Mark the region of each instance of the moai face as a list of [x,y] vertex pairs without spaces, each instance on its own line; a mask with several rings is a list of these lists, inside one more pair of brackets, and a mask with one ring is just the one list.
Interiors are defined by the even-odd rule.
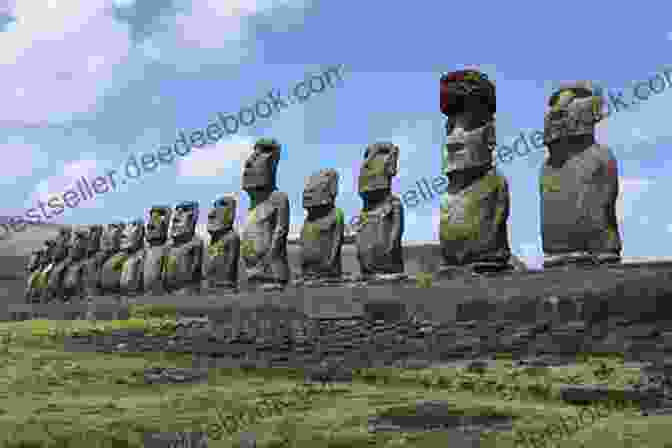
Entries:
[[146,230],[145,230],[147,242],[152,246],[165,244],[168,238],[169,226],[172,213],[172,209],[167,206],[155,206],[150,209],[149,216],[149,220],[146,224]]
[[395,145],[391,143],[376,143],[367,147],[364,153],[364,160],[360,171],[359,180],[359,191],[360,195],[374,191],[381,190],[390,189],[392,178],[397,175],[398,168],[399,148]]
[[199,207],[198,202],[192,201],[188,201],[177,205],[174,209],[170,229],[170,237],[174,239],[185,239],[193,237],[195,234],[197,221],[198,223]]
[[145,229],[145,222],[141,219],[137,219],[126,224],[120,238],[120,250],[130,253],[134,252],[142,248],[144,243]]
[[97,253],[100,249],[103,230],[103,226],[99,225],[93,225],[89,227],[89,243],[87,252],[89,257]]
[[212,209],[209,211],[208,216],[207,231],[212,235],[218,232],[224,231],[232,229],[235,220],[237,203],[235,196],[224,196],[213,202]]
[[112,224],[108,224],[104,227],[103,232],[101,239],[101,251],[108,253],[115,253],[120,251],[121,236],[125,226],[123,223],[114,223]]
[[67,257],[72,237],[72,228],[61,228],[56,239],[56,243],[54,251],[54,256],[56,261],[61,261]]
[[339,175],[334,169],[321,170],[317,173],[310,176],[306,181],[303,194],[303,208],[308,209],[314,207],[334,205],[338,190]]
[[86,257],[89,247],[89,229],[78,229],[74,232],[73,232],[71,244],[69,250],[69,256],[74,260],[80,260]]
[[26,269],[30,272],[34,272],[42,265],[44,261],[46,256],[46,252],[44,247],[32,252],[27,265]]
[[603,97],[595,94],[591,81],[581,81],[562,85],[549,99],[548,108],[544,121],[544,142],[547,146],[569,137],[585,135],[594,135],[595,124],[603,118],[602,113]]
[[254,150],[245,163],[242,179],[242,189],[246,191],[258,189],[274,189],[276,185],[276,178],[277,166],[279,162],[281,148],[279,143],[273,139],[261,139],[256,142],[254,146]]
[[492,163],[492,152],[496,145],[496,136],[494,122],[494,115],[496,111],[495,85],[488,80],[487,76],[479,72],[471,70],[453,72],[443,76],[440,81],[440,107],[443,114],[447,116],[446,129],[447,135],[442,157],[443,172],[447,173],[465,170],[469,168],[488,165]]

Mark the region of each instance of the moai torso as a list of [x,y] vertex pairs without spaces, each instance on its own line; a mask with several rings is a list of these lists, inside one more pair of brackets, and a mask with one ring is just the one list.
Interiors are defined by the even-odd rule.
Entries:
[[205,258],[203,271],[204,279],[204,288],[209,292],[216,292],[223,289],[230,292],[236,292],[238,287],[238,268],[240,256],[240,238],[233,228],[237,203],[236,198],[230,194],[215,201],[211,210],[208,215],[208,230],[211,238]]
[[29,303],[41,296],[41,291],[46,285],[44,282],[48,277],[42,273],[50,263],[50,259],[52,255],[54,242],[51,240],[47,240],[42,247],[32,253],[27,265],[27,282],[25,294],[25,298]]
[[361,274],[366,277],[388,274],[402,274],[404,270],[403,250],[401,242],[404,229],[404,213],[403,206],[399,198],[390,192],[391,180],[397,173],[399,148],[390,143],[378,143],[369,146],[365,152],[364,161],[359,178],[359,192],[364,202],[364,206],[360,214],[360,220],[356,240],[357,252]]
[[46,300],[62,299],[64,293],[63,288],[63,283],[65,271],[70,261],[68,254],[72,238],[72,229],[68,227],[60,230],[56,239],[56,243],[54,255],[53,266],[50,270],[47,283],[46,294]]
[[146,225],[146,229],[145,234],[146,242],[143,271],[143,286],[145,294],[158,295],[165,293],[163,273],[169,249],[167,245],[170,219],[172,214],[172,208],[165,206],[154,206],[150,211],[150,218]]
[[[546,114],[544,138],[550,152],[540,172],[541,218],[541,234],[546,267],[581,262],[587,259],[591,262],[610,262],[620,260],[621,245],[616,214],[616,202],[618,195],[618,178],[617,161],[608,147],[594,142],[594,125],[600,118],[602,99],[593,95],[592,86],[587,81],[562,87],[551,97],[550,104],[551,110]],[[578,121],[576,117],[583,117],[584,121]]]
[[260,285],[265,289],[283,289],[289,280],[290,272],[287,256],[287,238],[289,231],[289,202],[287,194],[276,190],[276,173],[280,155],[280,145],[274,140],[260,140],[255,145],[253,153],[246,162],[243,177],[242,188],[250,195],[251,203],[244,229],[241,233],[241,253],[249,285]]
[[113,294],[118,294],[120,290],[120,282],[123,263],[126,261],[127,255],[120,251],[121,242],[121,238],[125,228],[125,224],[119,223],[106,226],[102,239],[100,256],[102,263],[100,270],[99,280],[100,294],[104,295]]
[[119,286],[121,294],[125,296],[135,296],[141,293],[143,289],[144,245],[145,237],[145,225],[143,219],[130,222],[126,225],[122,234],[121,239],[120,247],[126,258],[122,265]]
[[101,242],[104,227],[101,225],[91,225],[88,229],[88,246],[86,258],[83,261],[82,269],[80,272],[84,286],[84,294],[89,298],[95,295],[98,280],[100,272],[100,264]]
[[507,220],[509,213],[509,194],[507,180],[496,172],[496,168],[489,168],[485,174],[463,188],[450,188],[441,196],[440,225],[440,238],[444,265],[452,265],[459,266],[477,262],[507,263],[511,255],[508,242]]
[[334,170],[330,169],[321,171],[309,177],[304,188],[303,199],[303,205],[308,213],[303,225],[300,235],[302,279],[306,280],[328,278],[340,278],[342,274],[342,268],[341,251],[344,238],[344,216],[343,211],[335,206],[335,200],[338,193],[338,173]]
[[447,135],[442,154],[442,170],[450,182],[447,191],[441,195],[439,236],[442,256],[442,269],[467,269],[475,272],[508,270],[512,268],[509,262],[511,255],[508,239],[508,220],[510,208],[510,198],[507,180],[494,168],[492,153],[496,145],[495,120],[496,104],[495,87],[486,76],[476,71],[468,70],[451,73],[441,78],[440,110],[447,116],[446,130]]
[[69,253],[69,262],[66,268],[64,276],[63,285],[64,297],[67,299],[83,299],[87,296],[85,283],[86,277],[87,257],[89,249],[91,234],[90,229],[78,229],[73,233],[73,237]]
[[176,206],[173,211],[171,230],[171,239],[169,244],[163,278],[166,289],[169,293],[190,294],[199,293],[202,278],[202,268],[204,243],[196,234],[196,226],[198,219],[199,210],[197,202],[185,202]]

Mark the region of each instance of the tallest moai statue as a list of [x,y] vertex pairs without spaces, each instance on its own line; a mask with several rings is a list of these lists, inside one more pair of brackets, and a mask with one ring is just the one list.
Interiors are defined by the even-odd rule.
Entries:
[[442,155],[442,170],[449,180],[448,190],[441,196],[440,237],[442,256],[441,272],[449,272],[465,269],[475,273],[507,270],[511,268],[507,223],[511,206],[507,180],[498,173],[494,165],[492,153],[496,145],[495,123],[496,103],[495,85],[482,73],[472,70],[451,72],[440,79],[440,109],[447,118],[446,126],[447,136]]
[[562,84],[549,100],[549,110],[545,116],[544,141],[550,152],[541,170],[540,188],[541,202],[541,232],[544,255],[544,266],[548,267],[581,262],[616,262],[620,260],[621,245],[615,209],[618,192],[618,178],[617,161],[608,147],[595,143],[595,124],[602,119],[601,113],[603,98],[595,93],[589,81]]

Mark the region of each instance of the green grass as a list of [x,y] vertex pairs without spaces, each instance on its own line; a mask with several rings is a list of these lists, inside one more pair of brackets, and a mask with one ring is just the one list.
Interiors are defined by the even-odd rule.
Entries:
[[[205,429],[213,433],[223,415],[238,415],[233,436],[223,433],[220,440],[211,441],[211,447],[235,447],[240,431],[252,431],[258,436],[258,447],[274,448],[289,447],[425,447],[448,446],[448,434],[440,432],[368,434],[368,418],[384,412],[398,412],[418,400],[446,400],[458,412],[472,414],[485,412],[513,416],[516,431],[539,430],[565,416],[576,415],[576,408],[559,401],[558,388],[560,383],[601,383],[619,387],[638,379],[639,371],[625,368],[618,358],[582,358],[580,366],[557,368],[517,369],[502,355],[495,368],[476,373],[454,368],[437,368],[412,371],[392,368],[357,370],[354,383],[315,393],[302,393],[303,373],[294,369],[211,369],[208,382],[191,385],[145,385],[141,375],[144,368],[160,365],[164,367],[190,367],[193,361],[189,354],[146,353],[140,354],[112,354],[65,352],[60,337],[71,331],[105,331],[166,321],[159,318],[150,318],[101,323],[53,321],[18,322],[0,325],[0,374],[0,445],[8,448],[48,446],[43,443],[50,439],[52,446],[93,447],[100,446],[141,447],[143,432],[193,431]],[[561,447],[578,447],[590,443],[590,447],[664,447],[664,440],[670,440],[669,417],[640,417],[636,411],[628,408],[611,414],[563,441]],[[484,447],[514,447],[514,433],[494,433],[485,438]],[[261,414],[253,411],[261,400],[286,403]]]

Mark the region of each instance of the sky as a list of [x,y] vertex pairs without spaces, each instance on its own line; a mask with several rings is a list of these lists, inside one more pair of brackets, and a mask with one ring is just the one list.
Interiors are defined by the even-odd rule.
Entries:
[[[180,129],[189,133],[217,120],[217,114],[235,114],[276,90],[286,96],[299,82],[341,65],[342,81],[247,126],[150,173],[66,211],[53,222],[76,224],[102,223],[144,217],[149,206],[199,200],[203,223],[211,202],[221,194],[240,191],[241,165],[258,137],[274,137],[281,143],[283,152],[278,171],[278,188],[290,195],[292,227],[300,226],[304,215],[300,200],[306,176],[323,168],[336,168],[341,176],[338,204],[350,218],[362,207],[355,184],[364,148],[375,141],[391,141],[401,148],[399,174],[393,185],[400,195],[421,179],[439,177],[445,119],[438,109],[440,73],[468,67],[477,67],[496,82],[498,103],[497,126],[498,145],[510,144],[519,134],[543,129],[543,116],[550,91],[562,80],[592,79],[608,92],[624,92],[624,98],[632,98],[632,86],[667,69],[672,43],[669,5],[638,12],[630,3],[567,0],[556,13],[543,2],[474,3],[280,0],[71,0],[0,0],[0,134],[2,199],[0,216],[22,215],[38,201],[62,192],[83,175],[90,179],[123,166],[130,155],[154,152],[162,145],[172,145]],[[625,256],[664,256],[672,252],[672,227],[667,196],[672,186],[666,154],[672,149],[670,118],[672,84],[660,93],[611,115],[597,127],[598,141],[610,147],[619,160],[620,194],[618,209]],[[530,265],[538,266],[541,260],[538,177],[546,150],[542,149],[497,166],[509,181],[511,196],[510,239],[512,251]],[[438,240],[438,201],[438,197],[406,210],[405,240]],[[250,202],[243,192],[239,202],[239,219]],[[577,11],[561,22],[562,11]]]

